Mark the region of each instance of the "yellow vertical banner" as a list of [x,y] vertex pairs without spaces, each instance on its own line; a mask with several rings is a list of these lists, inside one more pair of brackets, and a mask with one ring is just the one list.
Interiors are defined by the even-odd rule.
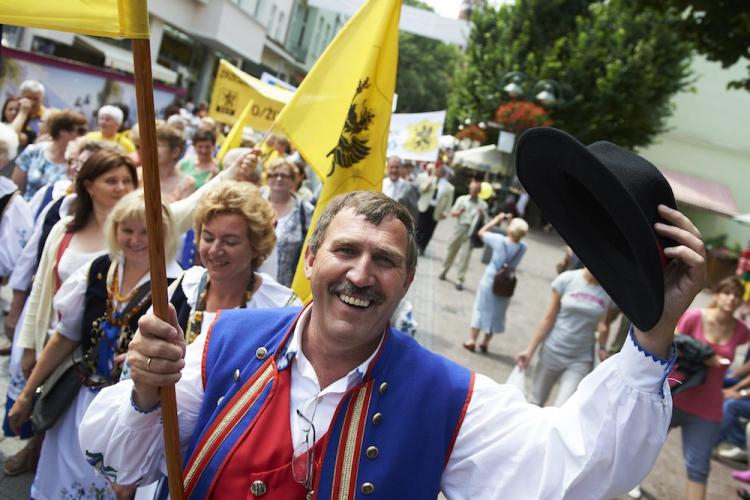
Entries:
[[[380,191],[383,177],[398,58],[398,29],[401,6],[401,0],[368,0],[341,30],[318,60],[289,102],[282,110],[275,125],[275,130],[283,132],[325,183],[312,218],[309,235],[330,199],[340,194],[357,190]],[[299,297],[306,301],[311,296],[310,285],[303,272],[302,258],[298,264],[292,287]]]
[[[239,147],[242,141],[243,130],[247,123],[253,107],[254,103],[251,99],[247,103],[241,113],[240,113],[230,131],[222,143],[217,156],[217,160],[220,164],[224,157],[229,150]],[[229,168],[229,165],[224,166]]]

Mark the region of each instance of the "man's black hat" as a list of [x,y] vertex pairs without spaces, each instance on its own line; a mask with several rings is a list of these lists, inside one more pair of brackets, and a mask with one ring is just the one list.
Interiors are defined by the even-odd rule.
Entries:
[[546,217],[628,318],[641,330],[650,330],[662,316],[664,302],[664,268],[667,262],[663,252],[663,247],[675,245],[673,241],[657,236],[653,224],[658,221],[657,207],[660,203],[676,209],[674,195],[668,182],[653,164],[637,155],[606,141],[596,142],[587,147],[565,132],[551,128],[535,128],[527,131],[520,137],[516,151],[517,176],[531,197]]

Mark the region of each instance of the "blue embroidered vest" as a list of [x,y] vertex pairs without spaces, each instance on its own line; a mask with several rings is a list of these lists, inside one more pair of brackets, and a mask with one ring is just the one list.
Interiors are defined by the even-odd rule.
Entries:
[[[470,399],[474,377],[472,372],[422,347],[408,336],[389,327],[381,347],[362,382],[348,391],[337,408],[329,429],[322,466],[315,488],[315,499],[340,498],[344,491],[348,498],[383,498],[435,499],[439,491],[441,477]],[[285,351],[301,308],[222,310],[212,326],[203,356],[204,399],[186,456],[185,491],[190,498],[206,498],[210,495],[215,481],[239,439],[250,429],[269,397],[273,397],[274,382],[280,370],[289,369],[290,362]]]

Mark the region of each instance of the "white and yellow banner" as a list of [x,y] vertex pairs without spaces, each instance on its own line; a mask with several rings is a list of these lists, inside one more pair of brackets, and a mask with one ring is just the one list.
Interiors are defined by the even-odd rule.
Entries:
[[243,111],[248,102],[253,101],[245,125],[259,131],[266,131],[270,129],[280,111],[293,95],[291,91],[264,82],[244,72],[227,61],[222,59],[220,62],[213,88],[209,110],[209,116],[219,122],[231,125],[235,123]]
[[417,113],[394,113],[391,117],[388,146],[388,156],[398,156],[403,159],[419,161],[434,161],[438,158],[440,136],[441,137],[446,115],[446,110],[433,112]]

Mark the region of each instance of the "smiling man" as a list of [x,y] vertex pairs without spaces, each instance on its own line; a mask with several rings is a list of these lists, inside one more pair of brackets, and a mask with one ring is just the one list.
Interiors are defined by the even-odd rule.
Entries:
[[305,272],[311,280],[314,301],[303,308],[221,311],[208,334],[185,349],[179,329],[152,316],[144,318],[128,353],[133,379],[102,390],[90,407],[80,429],[81,447],[94,464],[120,484],[147,483],[164,471],[158,387],[176,382],[179,423],[185,461],[185,487],[188,498],[261,497],[279,499],[328,498],[435,498],[441,489],[448,498],[610,498],[629,489],[649,471],[665,438],[671,408],[669,396],[662,393],[675,320],[697,293],[704,268],[701,243],[692,224],[676,210],[659,209],[666,224],[656,229],[681,245],[671,255],[682,262],[680,276],[668,288],[664,319],[651,332],[635,332],[625,347],[583,381],[578,392],[561,408],[541,408],[527,403],[517,389],[501,385],[426,350],[410,338],[387,326],[389,318],[414,279],[417,251],[414,221],[403,206],[380,193],[356,192],[333,199],[318,222],[305,257]]

